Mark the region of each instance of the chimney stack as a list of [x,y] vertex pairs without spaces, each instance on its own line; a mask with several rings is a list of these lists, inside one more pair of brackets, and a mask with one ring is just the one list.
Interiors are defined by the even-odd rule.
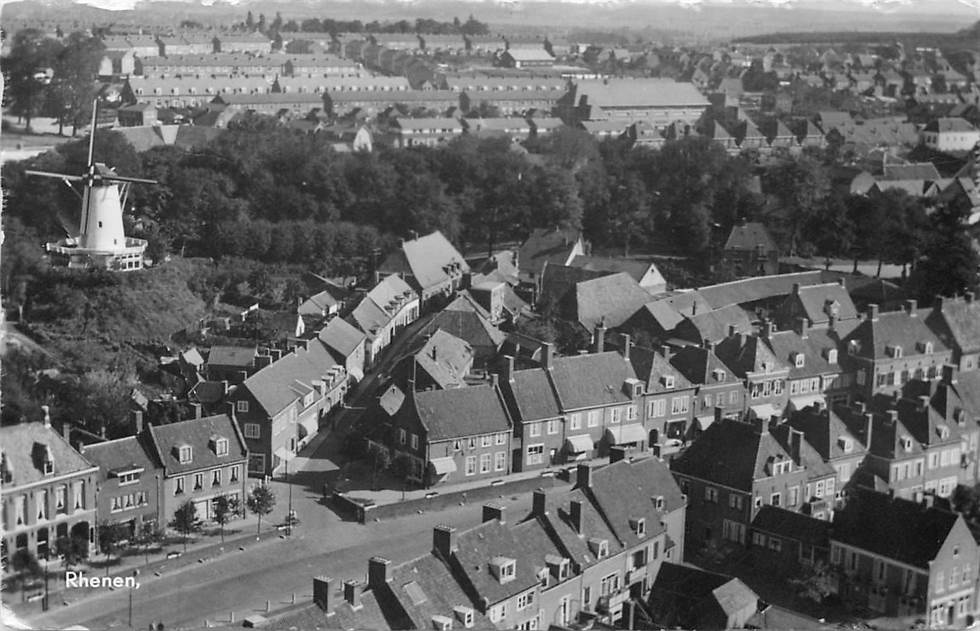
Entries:
[[797,332],[802,339],[807,339],[808,335],[809,322],[808,318],[804,316],[797,319]]
[[313,601],[320,609],[326,612],[331,612],[332,602],[331,603],[333,578],[320,576],[313,579]]
[[142,433],[144,428],[143,421],[143,415],[142,411],[138,410],[131,410],[131,416],[133,423],[134,428],[134,432],[137,436]]
[[790,427],[789,432],[791,455],[795,463],[800,463],[801,453],[801,445],[803,437],[803,432]]
[[458,549],[456,528],[449,526],[439,525],[433,528],[433,550],[439,556],[448,561],[452,555]]
[[43,421],[44,427],[49,428],[51,427],[50,411],[50,407],[47,405],[41,405],[40,408],[43,414]]
[[[965,291],[964,294],[965,301],[968,303],[972,303],[974,301],[975,297],[975,293],[972,291]],[[978,172],[980,172],[980,169],[978,169]]]
[[934,300],[934,309],[942,313],[945,302],[945,298],[942,296],[936,296]]
[[69,422],[64,422],[61,427],[63,439],[70,444],[71,426]]
[[369,559],[368,578],[368,586],[373,590],[379,589],[382,586],[391,581],[390,570],[391,563],[389,560],[379,556],[376,556]]
[[343,582],[344,592],[344,599],[354,610],[359,609],[361,606],[360,597],[361,599],[361,589],[358,581],[352,579]]
[[909,299],[905,301],[905,309],[908,314],[912,317],[916,317],[917,313],[917,301],[914,299]]
[[496,520],[500,522],[501,525],[506,523],[505,515],[506,509],[504,506],[493,504],[485,504],[482,508],[482,522],[486,522]]
[[499,375],[495,373],[490,373],[490,385],[495,389],[499,387]]
[[610,464],[618,462],[626,459],[626,447],[619,445],[614,445],[609,448],[609,460]]
[[547,497],[546,493],[543,488],[534,489],[532,504],[532,515],[539,517],[547,515],[548,511],[546,507]]
[[593,339],[593,353],[600,353],[604,352],[604,341],[606,329],[604,322],[600,321],[600,323],[595,327]]
[[762,329],[764,337],[767,339],[771,338],[776,331],[776,326],[775,322],[771,319],[767,318],[764,323]]
[[871,441],[873,432],[874,418],[873,413],[867,412],[864,413],[865,423],[865,439],[866,445],[864,446],[868,449],[872,448],[871,447]]
[[628,361],[630,360],[630,352],[632,343],[630,334],[625,333],[621,334],[623,342],[623,355],[625,360]]
[[868,305],[867,319],[872,322],[877,322],[879,314],[879,306],[873,303]]
[[541,363],[544,368],[548,369],[552,367],[554,354],[554,344],[550,342],[546,342],[543,346],[542,351]]
[[918,403],[918,411],[924,411],[928,408],[930,399],[930,395],[920,395],[917,397]]
[[672,355],[670,345],[663,344],[660,348],[662,354],[665,360],[669,361]]
[[801,287],[800,283],[793,283],[792,286],[792,295],[797,296],[801,293],[800,292]]
[[582,534],[583,530],[582,515],[582,505],[580,501],[576,500],[572,500],[570,503],[569,517],[573,528],[577,534]]
[[942,367],[942,380],[944,384],[949,385],[953,385],[957,384],[957,375],[956,366],[949,364],[944,364]]
[[589,488],[591,485],[591,468],[589,464],[585,463],[581,463],[577,465],[576,472],[576,488]]
[[514,356],[507,355],[502,359],[504,359],[503,368],[503,379],[509,382],[513,382],[513,376],[515,359]]

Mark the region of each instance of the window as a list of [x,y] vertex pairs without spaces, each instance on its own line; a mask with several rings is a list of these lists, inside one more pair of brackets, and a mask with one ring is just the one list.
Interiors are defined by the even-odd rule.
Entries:
[[584,605],[591,605],[591,596],[592,594],[590,585],[583,588],[582,597],[582,601]]
[[935,589],[936,593],[940,593],[944,591],[945,587],[945,577],[943,571],[938,571],[936,574]]
[[671,414],[680,414],[688,412],[689,408],[689,400],[687,396],[683,396],[681,397],[676,397],[672,398],[672,403]]
[[729,493],[729,508],[736,510],[742,510],[743,506],[743,499],[741,495],[734,493]]
[[666,415],[666,399],[659,399],[648,402],[648,416],[653,417],[662,417]]
[[789,507],[794,507],[798,504],[799,500],[799,486],[794,486],[789,489],[789,493],[787,505]]
[[201,490],[203,487],[203,482],[204,476],[201,472],[197,474],[194,474],[194,483],[193,490]]
[[794,359],[794,364],[796,368],[803,368],[805,363],[805,355],[801,352],[796,352]]
[[481,436],[481,447],[487,447],[492,446],[493,442],[493,436],[491,435]]
[[179,462],[182,464],[190,463],[192,460],[192,446],[184,445],[179,447],[178,453],[179,457]]
[[494,456],[494,471],[504,471],[506,467],[506,452],[502,451],[497,451]]
[[495,445],[505,445],[507,441],[507,433],[498,433],[495,437]]
[[770,502],[772,506],[779,507],[781,504],[781,493],[773,493],[771,496],[771,500]]
[[63,514],[67,513],[67,486],[61,485],[55,488],[55,492],[56,514]]
[[558,433],[559,429],[559,422],[556,420],[549,420],[547,423],[547,434],[552,435]]
[[243,431],[245,438],[254,439],[260,438],[260,428],[259,424],[255,423],[245,423],[243,427]]
[[212,473],[212,486],[221,486],[221,469],[215,469]]
[[399,428],[399,444],[401,445],[405,445],[407,441],[407,433],[405,429],[403,428]]
[[179,495],[184,493],[184,477],[177,477],[175,479],[174,496]]
[[215,452],[217,456],[224,456],[228,454],[228,440],[225,438],[218,438],[215,442]]
[[703,398],[702,411],[712,407],[713,403],[713,399],[711,394],[705,394]]
[[618,572],[607,576],[602,579],[600,585],[600,592],[602,596],[608,596],[618,592],[620,579]]
[[530,591],[525,593],[518,596],[516,610],[523,610],[531,606],[534,602],[534,591]]
[[598,426],[599,422],[599,418],[600,412],[597,410],[592,410],[588,412],[587,423],[588,427],[594,427]]
[[469,438],[468,441],[468,450],[472,450],[476,449],[476,439],[474,438]]
[[411,449],[416,450],[419,448],[419,436],[414,433],[410,433],[410,445]]
[[570,430],[574,431],[580,429],[582,420],[581,413],[572,413],[569,418],[569,424]]
[[633,421],[637,419],[637,409],[636,405],[629,405],[626,409],[626,420]]
[[528,425],[529,431],[529,437],[539,437],[541,434],[541,429],[540,424],[536,423],[531,423]]
[[480,474],[491,472],[491,467],[492,455],[489,453],[484,453],[480,455]]
[[774,537],[769,537],[769,546],[770,550],[777,552],[781,552],[781,539]]
[[543,462],[544,444],[537,444],[527,446],[527,465],[541,464]]
[[245,400],[236,401],[236,412],[244,413],[248,413],[249,409],[249,401]]
[[239,466],[234,466],[230,468],[230,474],[229,476],[230,482],[237,482],[239,478]]
[[718,489],[710,486],[706,486],[705,489],[704,500],[710,502],[717,503],[718,499]]
[[468,476],[474,475],[476,472],[476,456],[467,456],[465,460],[465,475]]

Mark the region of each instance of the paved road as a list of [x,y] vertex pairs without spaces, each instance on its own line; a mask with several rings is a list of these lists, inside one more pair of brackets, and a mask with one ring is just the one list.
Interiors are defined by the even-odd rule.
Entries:
[[[258,545],[247,553],[231,553],[210,563],[147,581],[134,594],[133,628],[145,629],[149,623],[163,621],[168,630],[204,627],[205,621],[228,625],[232,611],[237,624],[246,616],[265,611],[265,601],[270,599],[273,610],[289,605],[294,592],[298,602],[309,602],[312,597],[312,577],[324,574],[340,580],[352,578],[366,579],[368,558],[379,554],[398,564],[427,552],[431,547],[432,526],[448,524],[467,529],[480,521],[481,505],[471,506],[365,525],[336,520],[329,529],[308,530],[305,523],[288,539],[274,540]],[[67,607],[56,605],[54,610],[30,621],[38,628],[63,628],[77,623],[91,629],[128,627],[128,590],[118,590],[89,598]],[[503,499],[514,516],[523,516],[530,508],[530,494]]]

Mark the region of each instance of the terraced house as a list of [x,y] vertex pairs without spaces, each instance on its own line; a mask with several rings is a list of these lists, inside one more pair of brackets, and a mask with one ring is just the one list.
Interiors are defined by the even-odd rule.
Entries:
[[285,459],[299,450],[317,434],[321,422],[327,413],[342,402],[348,387],[348,373],[318,338],[304,341],[291,352],[261,369],[230,392],[227,400],[231,402],[237,422],[247,443],[249,455],[248,470],[249,475],[276,475],[281,469]]
[[396,273],[383,278],[370,290],[345,319],[364,333],[366,337],[364,361],[365,367],[370,366],[393,340],[396,334],[418,318],[420,311],[418,294]]
[[663,347],[659,351],[633,346],[627,336],[624,342],[628,357],[638,378],[644,385],[644,399],[643,404],[644,424],[649,436],[649,445],[659,455],[663,456],[675,451],[688,440],[693,420],[693,411],[690,405],[674,405],[674,399],[682,399],[693,400],[696,392],[693,384],[669,362],[670,352],[669,348]]

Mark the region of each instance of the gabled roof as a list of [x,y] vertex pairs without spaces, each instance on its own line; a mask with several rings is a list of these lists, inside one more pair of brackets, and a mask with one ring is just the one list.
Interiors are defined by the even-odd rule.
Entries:
[[776,245],[768,231],[762,223],[756,222],[745,222],[747,223],[738,224],[733,227],[724,247],[725,250],[748,250],[753,251],[760,246],[765,253],[776,251],[777,249]]
[[732,372],[742,378],[755,374],[765,374],[789,370],[789,365],[786,360],[777,357],[760,336],[737,333],[727,337],[716,345],[715,354],[729,367]]
[[649,300],[650,294],[641,288],[637,282],[626,271],[615,274],[577,283],[575,287],[575,313],[577,321],[589,331],[601,323],[608,327],[617,327],[636,313]]
[[679,565],[669,562],[663,562],[654,584],[651,597],[654,601],[680,597],[683,601],[688,601],[688,605],[676,605],[673,609],[682,616],[691,616],[695,618],[680,618],[670,621],[681,624],[697,624],[699,617],[711,615],[709,608],[712,601],[727,616],[740,612],[749,606],[757,606],[759,597],[739,579],[699,569],[691,566]]
[[[833,331],[821,330],[807,331],[805,338],[799,332],[794,330],[772,332],[765,339],[775,357],[789,366],[789,380],[842,372],[842,363],[848,358],[845,352],[837,352],[837,360],[833,364],[829,362],[829,350],[838,350],[839,344]],[[797,354],[803,354],[803,364],[800,368],[796,362]]]
[[574,291],[577,283],[605,276],[605,272],[566,265],[559,263],[549,263],[544,268],[540,282],[540,291],[537,302],[538,310],[544,313],[551,309],[569,308],[574,302],[569,294]]
[[[463,574],[479,596],[487,599],[491,605],[531,589],[540,582],[531,559],[516,552],[522,547],[514,528],[493,519],[481,524],[470,530],[458,534],[457,539],[458,548],[454,554],[454,567]],[[512,558],[515,562],[514,578],[504,583],[499,582],[490,572],[489,563],[496,557]]]
[[502,391],[511,408],[515,422],[554,419],[561,416],[561,410],[545,369],[535,368],[526,370],[516,371],[511,374],[511,380],[501,380]]
[[654,282],[658,284],[667,282],[653,263],[623,258],[603,257],[579,255],[571,259],[570,266],[612,274],[622,272],[629,274],[638,284],[651,272],[654,276]]
[[509,431],[511,427],[510,418],[498,389],[489,385],[475,385],[450,389],[415,392],[408,397],[414,401],[414,408],[418,419],[427,431],[429,442]]
[[[693,387],[689,380],[684,376],[682,372],[675,368],[662,353],[652,349],[635,346],[630,349],[630,361],[638,378],[645,383],[645,391],[650,394],[670,391],[683,390]],[[662,379],[664,375],[674,376],[674,385],[671,389],[666,388]]]
[[930,562],[935,559],[956,525],[963,518],[956,513],[902,499],[892,498],[885,494],[856,489],[850,496],[844,507],[835,512],[831,539],[919,568],[928,569]]
[[631,364],[615,351],[554,358],[548,371],[563,411],[568,411],[627,402],[631,400],[623,391],[623,386],[627,379],[636,378]]
[[11,482],[2,484],[5,490],[42,481],[47,477],[43,472],[43,464],[39,456],[43,454],[50,454],[53,467],[53,476],[60,476],[93,469],[93,463],[79,453],[57,432],[50,427],[38,422],[0,427],[0,447],[2,447],[3,459],[12,475]]
[[728,368],[711,350],[695,346],[685,346],[672,353],[670,357],[670,364],[684,376],[687,381],[693,385],[710,385],[715,383],[713,375],[715,370],[720,370],[726,373],[726,381],[737,381]]
[[962,353],[971,353],[980,351],[980,301],[972,300],[944,298],[940,307],[934,308],[925,320],[937,334],[946,346],[957,349]]
[[254,359],[257,354],[257,349],[253,346],[249,347],[227,346],[212,346],[208,353],[207,363],[211,365],[230,366],[246,368],[251,367]]
[[699,290],[700,295],[714,308],[737,304],[744,304],[773,298],[791,293],[795,285],[807,286],[825,282],[824,275],[818,271],[801,272],[753,277],[704,287]]
[[[752,329],[752,323],[746,310],[737,305],[728,305],[717,309],[683,317],[685,323],[695,332],[694,339],[690,340],[699,343],[706,341],[716,342],[726,337],[729,332],[729,328],[733,326],[740,331],[747,331]],[[680,325],[677,330],[678,336],[686,336],[689,332],[686,326]]]
[[949,349],[925,322],[929,314],[929,310],[921,309],[911,313],[905,310],[881,313],[875,318],[865,318],[846,339],[845,344],[853,340],[858,342],[857,355],[864,358],[881,359],[887,357],[886,346],[900,346],[907,355],[919,353],[915,346],[919,343],[931,342],[935,353],[942,352]]
[[336,353],[343,358],[350,357],[365,340],[365,334],[357,328],[341,318],[335,317],[328,322],[317,334],[318,339],[330,350]]
[[536,274],[541,274],[545,263],[551,264],[564,265],[568,262],[574,247],[581,237],[579,232],[571,230],[554,228],[556,229],[535,229],[518,250],[518,264],[521,275]]
[[[593,538],[608,541],[610,555],[623,548],[616,536],[591,500],[584,489],[576,488],[565,493],[547,492],[545,496],[545,507],[547,514],[531,519],[537,519],[540,523],[547,524],[552,537],[566,556],[584,569],[600,561],[588,547],[588,540]],[[580,533],[575,530],[571,519],[570,506],[573,501],[578,502],[581,508],[580,512],[582,528]]]
[[258,371],[244,381],[240,387],[248,391],[269,417],[274,417],[287,407],[313,390],[313,382],[322,379],[337,362],[319,339],[309,340],[307,349],[298,346],[290,353]]
[[410,358],[405,358],[410,362],[414,361],[418,370],[424,370],[436,384],[442,388],[460,387],[464,385],[464,379],[471,369],[473,362],[473,350],[467,342],[438,328],[414,353]]
[[977,131],[974,126],[962,118],[937,118],[926,125],[923,129],[924,132],[945,133],[970,132]]
[[464,340],[474,347],[491,347],[498,348],[507,336],[489,321],[487,313],[466,294],[462,293],[435,316],[418,332],[422,334],[428,334],[437,330],[442,330]]
[[141,468],[148,472],[161,466],[155,459],[155,450],[152,445],[146,445],[144,436],[136,435],[84,446],[84,457],[92,463],[99,467],[103,477],[107,477],[111,471],[136,469]]
[[823,548],[828,550],[830,543],[831,523],[825,520],[815,518],[802,513],[766,504],[761,508],[752,522],[752,529]]
[[794,287],[794,293],[788,300],[797,299],[803,310],[803,314],[808,318],[811,324],[822,324],[828,322],[832,313],[836,321],[853,319],[858,316],[856,307],[845,287],[839,283],[827,283],[816,285],[802,286],[798,288]]
[[[151,443],[155,449],[154,458],[161,462],[167,475],[171,475],[229,464],[247,458],[248,451],[237,425],[227,414],[199,418],[158,426],[150,425],[148,429]],[[213,437],[225,438],[228,442],[228,455],[218,456],[209,444]],[[190,446],[192,450],[192,460],[187,463],[181,463],[178,456],[178,448],[184,445]]]
[[580,104],[583,99],[590,105],[605,108],[653,108],[676,107],[706,107],[710,104],[691,82],[679,82],[671,79],[651,78],[631,79],[580,80],[576,85],[576,98]]
[[889,180],[938,180],[942,177],[932,162],[924,162],[922,163],[900,164],[887,164],[883,166],[883,172],[882,179]]
[[443,616],[455,620],[454,608],[462,606],[473,610],[473,628],[492,629],[493,625],[472,604],[469,598],[444,562],[430,553],[391,568],[390,573],[391,580],[376,595],[384,610],[394,609],[387,605],[397,603],[397,614],[389,613],[390,623],[383,628],[392,628],[402,612],[408,617],[409,628],[420,629],[431,629],[433,616]]
[[726,419],[714,423],[684,452],[670,463],[672,471],[698,479],[749,492],[753,490],[753,482],[770,476],[764,471],[767,462],[774,459],[790,460],[791,456],[769,431],[761,431],[749,423]]
[[407,302],[417,299],[416,294],[408,284],[394,273],[382,279],[375,287],[371,289],[351,313],[348,318],[366,334],[369,339],[374,339],[377,330],[387,325]]
[[[428,235],[404,242],[401,248],[390,256],[378,269],[383,273],[396,273],[411,274],[413,283],[423,290],[446,281],[452,275],[469,272],[469,266],[459,252],[440,231],[436,231]],[[398,119],[402,121],[411,121],[411,119]],[[454,122],[459,126],[458,120]]]

